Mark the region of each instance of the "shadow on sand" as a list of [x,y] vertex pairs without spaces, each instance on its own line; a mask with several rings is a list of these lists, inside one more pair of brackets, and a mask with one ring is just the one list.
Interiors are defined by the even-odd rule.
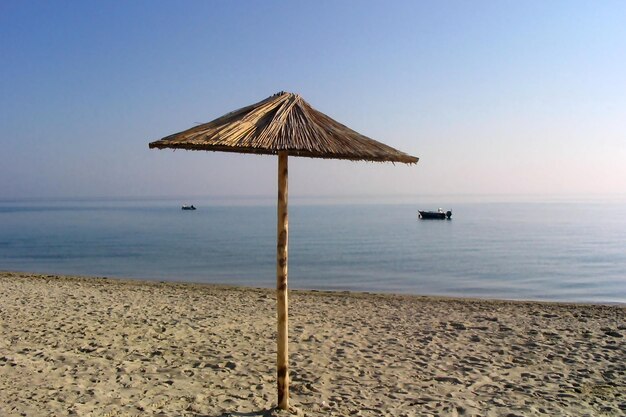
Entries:
[[218,415],[194,415],[194,417],[275,417],[280,414],[277,413],[277,409],[273,408],[271,409],[265,409],[257,411],[245,412],[240,412],[234,411],[230,412],[224,412]]

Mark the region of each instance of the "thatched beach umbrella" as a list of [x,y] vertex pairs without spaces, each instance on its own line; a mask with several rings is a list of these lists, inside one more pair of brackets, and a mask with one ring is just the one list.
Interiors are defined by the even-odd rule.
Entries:
[[278,330],[277,363],[278,405],[280,409],[288,409],[289,398],[288,351],[288,298],[287,293],[288,261],[288,169],[287,158],[291,156],[362,161],[416,163],[418,159],[360,134],[337,122],[326,115],[314,109],[297,94],[281,92],[253,105],[236,110],[215,120],[169,136],[149,144],[150,148],[166,148],[278,155],[278,207],[277,240],[277,323]]

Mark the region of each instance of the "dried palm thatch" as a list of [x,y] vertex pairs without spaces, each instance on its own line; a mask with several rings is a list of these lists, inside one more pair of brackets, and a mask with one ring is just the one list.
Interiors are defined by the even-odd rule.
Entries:
[[255,104],[236,110],[210,122],[169,136],[149,144],[150,148],[171,148],[263,154],[277,154],[282,151],[291,156],[385,162],[417,163],[418,159],[360,134],[314,109],[297,94],[281,92]]

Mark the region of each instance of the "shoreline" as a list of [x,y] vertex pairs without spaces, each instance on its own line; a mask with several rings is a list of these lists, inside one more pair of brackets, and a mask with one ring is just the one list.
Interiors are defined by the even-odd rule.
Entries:
[[[552,302],[471,299],[395,294],[304,290],[290,290],[290,350],[291,402],[301,416],[382,416],[461,415],[496,416],[596,415],[619,416],[626,411],[626,306]],[[275,297],[272,289],[161,281],[0,272],[0,415],[169,416],[284,415],[272,408],[275,404]]]
[[[626,302],[614,301],[597,301],[547,300],[505,298],[471,297],[408,293],[368,291],[333,289],[317,289],[295,288],[290,287],[288,292],[309,293],[317,293],[342,294],[350,296],[384,296],[440,300],[472,301],[477,302],[530,303],[582,306],[607,306],[626,307]],[[0,276],[11,275],[39,277],[39,278],[52,277],[70,280],[74,279],[81,280],[107,280],[118,282],[172,285],[185,285],[193,287],[204,287],[220,289],[261,290],[274,292],[276,288],[222,283],[214,283],[191,281],[183,281],[143,278],[74,274],[52,273],[25,271],[16,271],[0,270]]]

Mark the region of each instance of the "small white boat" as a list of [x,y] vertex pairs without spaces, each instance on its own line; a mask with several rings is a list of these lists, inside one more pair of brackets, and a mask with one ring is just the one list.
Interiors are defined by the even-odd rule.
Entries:
[[184,210],[196,210],[195,206],[193,205],[188,205],[186,204],[181,207],[183,211]]

